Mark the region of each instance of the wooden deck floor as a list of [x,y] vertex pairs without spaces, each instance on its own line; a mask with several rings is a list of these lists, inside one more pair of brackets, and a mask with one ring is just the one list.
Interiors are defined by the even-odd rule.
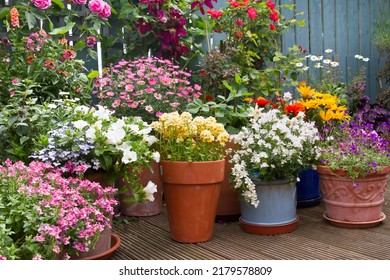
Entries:
[[323,218],[324,206],[322,201],[319,205],[298,209],[299,222],[297,228],[294,232],[280,235],[269,236],[248,234],[241,229],[238,222],[220,223],[215,224],[213,238],[208,242],[193,244],[184,244],[173,241],[170,237],[166,212],[164,208],[161,214],[155,216],[138,218],[126,217],[119,217],[114,225],[113,231],[121,237],[121,247],[112,255],[111,260],[126,260],[130,259],[143,260],[223,260],[227,259],[236,260],[264,259],[269,260],[348,260],[390,260],[390,190],[385,193],[385,203],[383,211],[388,218],[375,227],[364,229],[349,229],[337,227],[330,224]]

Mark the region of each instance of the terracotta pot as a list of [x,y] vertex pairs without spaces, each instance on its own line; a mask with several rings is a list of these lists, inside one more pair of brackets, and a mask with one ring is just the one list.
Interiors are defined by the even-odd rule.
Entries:
[[375,226],[385,219],[385,215],[382,211],[382,207],[384,202],[384,194],[387,183],[387,177],[390,171],[390,167],[386,167],[381,171],[361,178],[353,179],[347,178],[345,171],[331,171],[327,166],[318,166],[317,169],[320,179],[320,185],[326,210],[323,217],[328,220],[331,224],[344,227],[365,228]]
[[81,259],[87,259],[95,257],[96,255],[100,255],[108,251],[111,247],[111,237],[112,233],[111,228],[107,227],[104,230],[101,235],[96,242],[96,243],[93,249],[89,250],[88,252],[80,253],[78,254],[80,255],[72,255],[71,258],[72,259],[76,260]]
[[100,171],[98,172],[86,175],[85,178],[86,179],[90,181],[97,182],[103,187],[114,187],[115,182],[114,182],[108,178],[107,174],[103,171]]
[[161,173],[171,237],[174,241],[189,243],[203,242],[211,239],[214,227],[214,223],[221,184],[224,178],[225,160],[217,160],[219,161],[199,162],[179,162],[161,161]]
[[91,253],[82,257],[80,256],[75,258],[71,258],[71,259],[76,260],[108,260],[113,254],[120,246],[121,244],[121,240],[119,236],[113,233],[112,232],[110,237],[111,243],[110,241],[111,245],[108,249],[97,254],[93,254]]
[[[141,173],[140,178],[140,183],[145,187],[150,180],[157,185],[157,191],[154,195],[154,201],[147,201],[140,203],[127,203],[123,200],[128,199],[133,197],[131,189],[130,191],[124,193],[120,192],[119,197],[121,214],[127,216],[149,216],[156,215],[161,213],[162,207],[163,191],[161,179],[160,174],[160,167],[159,163],[154,162],[150,163],[152,171],[145,167]],[[119,190],[125,185],[123,179],[118,181],[118,186]]]
[[[225,159],[225,174],[224,179],[221,185],[221,189],[219,198],[218,203],[216,215],[216,222],[229,222],[238,221],[241,213],[240,204],[239,194],[237,190],[233,187],[229,179],[230,174],[232,165],[229,161],[231,156],[227,155]],[[229,141],[226,145],[226,149],[235,149],[238,145],[233,143]]]
[[240,223],[243,230],[249,233],[256,234],[281,234],[291,232],[296,229],[299,218],[296,211],[296,187],[295,182],[284,180],[268,182],[264,182],[252,179],[256,186],[257,197],[260,202],[258,206],[256,207],[247,203],[241,198],[241,212]]

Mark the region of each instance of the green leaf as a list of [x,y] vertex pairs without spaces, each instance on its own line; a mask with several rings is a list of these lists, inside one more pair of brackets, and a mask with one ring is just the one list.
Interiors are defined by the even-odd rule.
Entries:
[[53,29],[49,34],[53,35],[57,35],[64,34],[68,32],[73,28],[75,24],[74,22],[71,22],[69,23],[65,26]]
[[64,9],[65,6],[64,5],[62,1],[60,0],[52,0],[53,4],[54,3],[62,9]]
[[5,8],[1,8],[0,11],[0,19],[4,17],[9,13],[10,7],[3,7]]
[[235,79],[236,83],[240,85],[242,82],[242,80],[240,76],[236,73],[235,74]]
[[98,56],[97,52],[91,49],[88,49],[87,52],[89,56],[90,56],[95,60],[99,59],[98,58]]
[[25,15],[26,19],[28,24],[28,26],[30,30],[33,29],[36,23],[36,19],[33,14],[27,11],[26,10]]
[[94,70],[90,71],[88,75],[88,79],[93,79],[99,77],[99,72],[97,70]]
[[79,51],[83,49],[86,45],[85,41],[83,40],[81,40],[79,41],[75,44],[73,48],[75,51]]

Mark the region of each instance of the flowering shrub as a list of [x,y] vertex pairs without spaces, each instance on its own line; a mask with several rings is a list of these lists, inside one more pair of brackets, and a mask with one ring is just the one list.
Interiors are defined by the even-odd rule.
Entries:
[[233,142],[239,145],[238,149],[232,151],[232,157],[231,161],[233,165],[231,175],[234,182],[234,187],[240,190],[241,194],[245,201],[257,207],[259,203],[256,193],[255,186],[251,178],[255,178],[262,181],[285,180],[283,179],[295,180],[300,172],[308,167],[318,156],[316,151],[319,138],[317,130],[313,122],[308,122],[304,120],[304,113],[300,112],[294,117],[289,117],[278,109],[272,109],[268,110],[256,107],[250,114],[250,123],[242,128],[238,134],[232,136]]
[[[125,44],[125,55],[129,58],[133,59],[137,57],[147,56],[149,51],[155,56],[180,61],[188,61],[195,58],[203,53],[202,47],[202,43],[204,32],[201,25],[202,21],[199,15],[190,10],[190,6],[191,0],[142,0],[138,1],[113,1],[113,6],[118,12],[117,20],[119,21],[121,26],[126,26],[123,30],[119,29],[118,34]],[[122,53],[117,56],[123,57]]]
[[[227,6],[218,11],[211,9],[207,11],[212,32],[224,33],[228,36],[222,43],[219,51],[228,53],[230,57],[227,64],[232,64],[238,66],[240,70],[239,74],[245,81],[249,91],[255,94],[271,95],[280,91],[283,86],[297,85],[296,82],[300,69],[295,66],[302,61],[301,55],[302,51],[296,46],[292,47],[287,54],[281,54],[280,37],[286,29],[296,24],[303,25],[304,21],[297,21],[295,17],[289,20],[285,19],[280,12],[281,9],[292,9],[294,5],[280,5],[277,9],[273,1],[246,0],[229,0]],[[206,71],[203,78],[208,79]]]
[[199,85],[191,86],[190,81],[191,73],[179,69],[179,66],[174,64],[169,60],[159,59],[155,57],[142,58],[131,61],[120,60],[117,64],[104,69],[103,76],[95,81],[95,91],[93,91],[101,103],[114,110],[117,116],[140,116],[149,123],[155,120],[163,113],[175,111],[182,111],[188,102],[194,98],[199,98],[201,94]]
[[229,135],[225,130],[223,125],[217,122],[214,117],[210,117],[206,118],[198,116],[193,118],[191,114],[187,112],[180,114],[177,112],[165,113],[160,116],[158,121],[152,123],[151,126],[157,133],[159,140],[157,144],[162,159],[172,161],[185,161],[189,162],[198,161],[211,161],[223,159],[225,155],[224,148]]
[[30,97],[36,97],[40,102],[61,98],[60,92],[69,92],[75,98],[79,98],[81,102],[89,101],[88,80],[84,66],[85,62],[76,58],[76,53],[63,37],[63,39],[56,38],[49,35],[43,30],[31,33],[27,36],[21,36],[20,33],[10,30],[8,37],[4,37],[0,42],[0,103],[7,104],[12,97],[17,93],[25,94],[28,90]]
[[352,120],[351,122],[342,124],[328,136],[324,138],[320,147],[320,164],[330,167],[333,171],[342,170],[346,172],[346,176],[353,179],[371,174],[381,170],[385,167],[390,165],[390,158],[389,143],[384,139],[382,139],[374,129],[372,124],[362,124]]
[[115,118],[107,108],[100,106],[96,109],[83,106],[79,106],[74,109],[74,115],[70,117],[70,122],[60,123],[50,131],[40,136],[36,144],[35,152],[29,157],[49,163],[68,173],[91,173],[101,169],[115,177],[123,176],[128,186],[133,189],[135,202],[139,202],[148,199],[153,199],[152,195],[157,185],[149,184],[147,189],[140,185],[138,176],[142,168],[148,165],[151,160],[159,162],[159,153],[152,150],[150,146],[156,141],[155,137],[150,135],[151,127],[141,120],[131,117]]
[[1,207],[0,224],[0,259],[58,259],[60,254],[64,252],[66,258],[73,254],[87,251],[93,248],[97,239],[106,227],[110,227],[111,217],[114,213],[113,207],[118,203],[113,198],[115,190],[111,188],[103,188],[97,183],[77,178],[64,178],[59,170],[48,164],[40,162],[32,162],[27,166],[20,162],[13,163],[8,160],[0,168],[0,203]]

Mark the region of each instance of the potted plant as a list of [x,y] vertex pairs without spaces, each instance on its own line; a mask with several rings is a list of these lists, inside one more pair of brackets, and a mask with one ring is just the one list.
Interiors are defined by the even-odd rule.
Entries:
[[[180,69],[180,67],[168,59],[163,59],[155,57],[144,57],[132,60],[120,60],[114,65],[104,68],[102,77],[98,78],[95,82],[95,89],[93,93],[98,99],[100,104],[105,105],[114,111],[116,117],[129,116],[136,116],[140,117],[149,124],[153,121],[156,121],[162,113],[176,111],[183,111],[187,103],[194,98],[199,98],[201,94],[199,85],[191,85],[190,81],[191,73]],[[153,161],[150,165],[152,169],[145,169],[140,175],[143,181],[153,178],[158,187],[158,191],[155,195],[156,199],[152,201],[146,201],[142,203],[122,204],[121,209],[122,214],[132,216],[147,216],[159,214],[162,209],[162,201],[163,197],[162,184],[159,175],[159,164]]]
[[117,202],[113,197],[115,192],[114,188],[104,188],[97,183],[73,177],[65,177],[61,171],[48,163],[32,161],[28,166],[19,161],[14,163],[7,159],[0,167],[0,203],[1,207],[0,224],[0,259],[20,260],[37,259],[69,259],[71,254],[75,256],[92,250],[97,244],[99,238],[106,227],[110,227],[110,218],[114,213],[114,207]]
[[241,213],[240,222],[244,231],[257,234],[278,234],[294,231],[299,219],[296,213],[296,182],[298,175],[316,156],[316,146],[319,139],[318,131],[313,122],[305,121],[303,112],[298,112],[296,116],[290,117],[279,109],[267,109],[256,106],[250,114],[250,123],[242,128],[240,132],[232,137],[234,142],[239,145],[239,149],[233,150],[232,159],[233,166],[231,175],[234,182],[234,187],[239,190],[241,198]]
[[320,152],[320,162],[317,167],[320,178],[320,184],[324,199],[326,211],[324,214],[324,218],[334,225],[345,227],[363,228],[375,226],[385,219],[386,215],[381,211],[384,200],[384,193],[386,189],[388,175],[390,172],[390,161],[389,144],[386,139],[382,139],[374,129],[372,124],[363,123],[355,121],[351,121],[332,129],[323,139]]
[[159,139],[156,144],[161,155],[161,172],[171,237],[174,241],[189,243],[202,242],[210,240],[212,236],[217,205],[221,184],[224,178],[225,156],[225,144],[229,137],[222,124],[218,123],[214,117],[194,117],[186,111],[181,114],[174,112],[161,114],[158,121],[151,124]]

